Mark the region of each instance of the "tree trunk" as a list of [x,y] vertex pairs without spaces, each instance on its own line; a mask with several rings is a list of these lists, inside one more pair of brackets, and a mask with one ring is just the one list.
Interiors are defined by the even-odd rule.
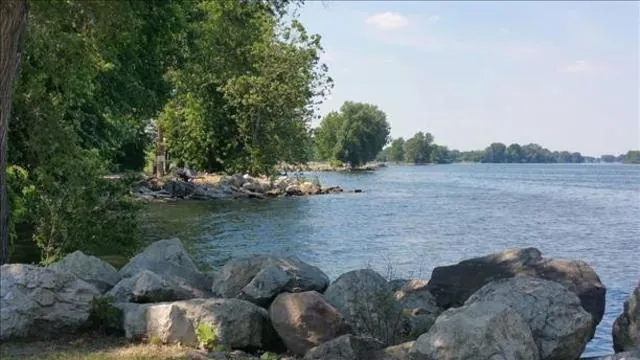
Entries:
[[158,177],[162,177],[165,175],[166,161],[166,155],[164,145],[164,137],[162,127],[158,125],[157,132],[156,144],[155,161],[155,175]]
[[9,119],[11,114],[11,97],[13,81],[19,71],[20,59],[20,45],[22,33],[26,25],[27,13],[26,0],[0,0],[0,7],[0,265],[9,261],[9,228],[8,223],[9,207],[6,178],[8,138]]

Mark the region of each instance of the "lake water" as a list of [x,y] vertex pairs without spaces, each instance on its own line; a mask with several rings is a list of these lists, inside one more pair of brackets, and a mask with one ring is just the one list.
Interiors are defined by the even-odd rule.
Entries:
[[301,198],[285,198],[266,201],[255,200],[200,203],[180,203],[152,205],[150,216],[163,221],[151,221],[150,238],[180,237],[200,262],[218,266],[233,257],[256,253],[295,255],[323,269],[332,279],[349,270],[370,266],[386,275],[391,264],[396,277],[415,277],[429,279],[432,268],[508,248],[533,246],[539,248],[545,256],[585,260],[594,267],[607,287],[606,313],[594,339],[589,344],[585,355],[594,356],[612,353],[611,334],[612,323],[621,311],[623,302],[640,279],[640,166],[587,164],[577,165],[456,164],[433,166],[390,166],[371,173],[346,174],[330,173],[306,174],[318,177],[324,186],[339,185],[346,189],[362,189],[364,193],[349,193]]

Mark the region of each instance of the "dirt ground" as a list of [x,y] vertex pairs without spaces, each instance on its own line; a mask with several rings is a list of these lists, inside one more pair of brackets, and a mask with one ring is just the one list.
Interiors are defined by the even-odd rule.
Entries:
[[178,360],[195,359],[188,353],[193,349],[177,345],[158,345],[139,343],[131,343],[121,338],[97,335],[87,335],[61,338],[47,341],[37,341],[29,340],[4,342],[0,343],[0,359],[5,360],[14,359],[71,360],[123,360],[127,359],[136,360]]
[[[0,359],[5,360],[29,359],[36,360],[205,360],[209,359],[228,360],[258,360],[259,357],[241,352],[216,352],[207,354],[193,348],[179,345],[159,345],[147,343],[129,341],[121,337],[111,336],[106,336],[101,333],[90,333],[78,335],[70,335],[51,340],[14,340],[0,343]],[[292,359],[284,356],[279,359]]]

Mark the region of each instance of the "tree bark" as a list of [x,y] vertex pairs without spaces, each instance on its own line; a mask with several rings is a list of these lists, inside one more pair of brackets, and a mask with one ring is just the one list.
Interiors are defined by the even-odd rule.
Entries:
[[0,0],[0,7],[0,265],[9,261],[9,228],[8,224],[9,208],[6,175],[8,157],[7,153],[9,120],[11,113],[11,99],[13,82],[19,70],[20,62],[20,50],[21,36],[26,25],[27,17],[27,11],[26,0]]

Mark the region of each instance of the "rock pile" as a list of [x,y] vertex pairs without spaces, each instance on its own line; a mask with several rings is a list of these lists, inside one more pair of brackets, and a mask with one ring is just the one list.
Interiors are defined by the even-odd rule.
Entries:
[[[542,258],[537,248],[510,250],[435,269],[431,282],[415,279],[389,281],[370,269],[353,270],[331,282],[321,270],[296,258],[258,255],[232,260],[211,274],[202,274],[177,238],[152,243],[119,271],[97,258],[77,252],[46,268],[19,264],[5,265],[1,267],[0,339],[19,337],[43,337],[80,330],[95,310],[95,302],[109,300],[120,315],[117,325],[127,338],[202,346],[211,342],[220,347],[251,352],[269,350],[307,359],[352,360],[414,360],[483,359],[546,360],[577,359],[583,351],[604,311],[604,286],[586,263]],[[638,288],[625,304],[625,311],[616,322],[613,333],[617,351],[629,351],[605,359],[634,359],[638,342],[638,300],[640,293]],[[209,332],[211,338],[204,340],[202,334]]]
[[252,177],[248,175],[236,174],[232,176],[224,176],[216,184],[205,184],[197,182],[189,182],[178,180],[163,180],[153,177],[138,183],[132,193],[143,200],[172,199],[212,200],[223,198],[257,198],[261,199],[288,196],[303,196],[339,193],[345,191],[338,186],[323,188],[319,184],[306,180],[300,180],[285,176],[275,179]]

